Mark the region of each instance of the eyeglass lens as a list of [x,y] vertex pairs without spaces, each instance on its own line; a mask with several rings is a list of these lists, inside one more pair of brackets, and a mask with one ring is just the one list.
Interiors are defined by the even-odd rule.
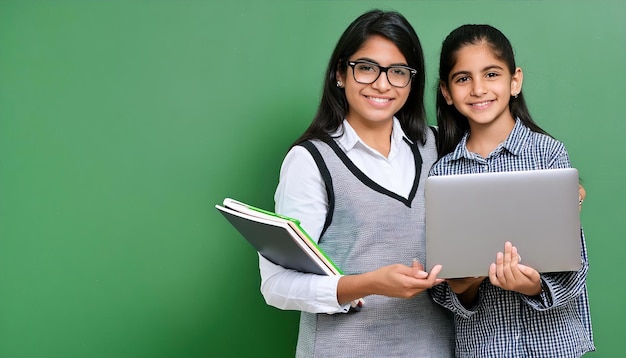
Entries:
[[390,84],[397,87],[406,87],[412,78],[412,73],[409,68],[398,66],[392,66],[385,68],[373,63],[365,62],[351,62],[350,64],[353,69],[353,73],[355,81],[365,84],[369,84],[375,82],[382,72],[386,72],[387,78]]

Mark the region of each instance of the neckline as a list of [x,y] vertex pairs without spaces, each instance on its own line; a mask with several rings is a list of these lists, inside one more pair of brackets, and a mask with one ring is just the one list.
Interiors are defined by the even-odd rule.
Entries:
[[410,208],[417,191],[421,174],[423,160],[416,143],[411,143],[405,138],[402,139],[412,150],[415,162],[415,175],[413,179],[413,184],[407,199],[383,187],[375,182],[364,173],[349,159],[347,155],[339,146],[333,138],[325,138],[321,140],[329,145],[344,164],[355,176],[360,181],[367,186],[376,191],[400,202]]

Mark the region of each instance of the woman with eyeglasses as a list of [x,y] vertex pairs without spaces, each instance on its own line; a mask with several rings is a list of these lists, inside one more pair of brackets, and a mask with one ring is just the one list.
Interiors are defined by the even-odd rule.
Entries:
[[[302,311],[296,357],[449,357],[454,355],[454,332],[451,314],[433,302],[426,290],[441,282],[437,277],[440,265],[426,273],[421,263],[425,262],[423,186],[431,166],[437,159],[435,136],[426,123],[423,101],[425,84],[423,52],[417,35],[405,18],[398,13],[375,10],[359,16],[343,33],[328,63],[321,102],[310,126],[295,142],[284,159],[275,195],[276,213],[298,218],[306,231],[344,272],[343,276],[322,276],[293,271],[274,264],[259,255],[262,293],[267,303],[280,309]],[[358,311],[351,308],[351,302],[363,296],[364,306]]]

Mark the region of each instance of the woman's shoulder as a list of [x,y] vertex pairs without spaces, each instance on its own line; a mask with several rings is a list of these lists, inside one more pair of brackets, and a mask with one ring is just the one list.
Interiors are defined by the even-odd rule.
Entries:
[[316,167],[314,159],[311,153],[304,146],[298,145],[293,145],[289,150],[283,159],[281,166],[281,176],[287,173],[291,173],[306,172]]

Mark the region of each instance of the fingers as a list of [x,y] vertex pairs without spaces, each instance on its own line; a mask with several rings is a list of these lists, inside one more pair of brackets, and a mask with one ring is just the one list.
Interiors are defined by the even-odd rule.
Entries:
[[442,265],[436,265],[431,269],[430,273],[424,271],[424,267],[418,260],[414,258],[412,264],[412,268],[415,278],[418,279],[426,280],[425,283],[431,287],[444,281],[445,280],[437,278],[438,274],[442,271]]
[[394,264],[382,267],[374,271],[367,273],[372,289],[370,291],[374,294],[408,299],[417,295],[443,281],[437,277],[443,267],[439,265],[434,266],[429,273],[422,270],[423,266],[418,262],[413,262],[410,266],[402,264]]
[[522,257],[518,254],[516,246],[512,246],[510,254],[510,262],[509,266],[511,273],[512,274],[514,278],[518,276],[519,276],[520,271],[519,273],[518,265]]
[[515,285],[515,284],[523,275],[519,269],[520,256],[517,251],[517,248],[507,241],[505,245],[504,253],[498,252],[496,256],[496,262],[490,266],[489,273],[489,277],[492,284],[499,287],[507,289]]
[[414,257],[412,264],[412,268],[414,275],[415,278],[420,279],[424,279],[428,277],[428,273],[424,271],[424,268],[422,264],[415,258]]
[[439,273],[440,273],[442,269],[442,265],[436,265],[431,269],[430,273],[424,271],[420,271],[416,273],[417,268],[415,266],[412,268],[414,273],[413,278],[417,279],[413,284],[416,288],[421,289],[426,289],[438,284],[444,281],[444,280],[437,277]]
[[442,268],[441,264],[434,266],[429,273],[422,270],[423,266],[418,262],[414,261],[411,267],[403,265],[392,265],[392,272],[393,276],[388,278],[385,282],[387,289],[383,294],[392,297],[411,298],[434,286],[444,280],[436,278]]
[[582,204],[586,196],[586,192],[583,186],[579,184],[579,210],[582,210]]
[[518,267],[521,273],[526,277],[533,282],[537,282],[540,280],[540,276],[539,272],[532,268],[521,264],[519,264]]
[[417,258],[413,258],[412,265],[413,268],[418,268],[419,270],[423,270],[424,268],[423,266]]
[[435,265],[431,270],[429,274],[428,275],[428,280],[433,283],[431,287],[444,281],[444,279],[441,279],[437,277],[439,273],[440,273],[442,269],[442,265]]
[[579,184],[579,201],[581,201],[581,202],[585,199],[586,195],[586,191],[583,186]]
[[[504,274],[505,266],[504,268],[505,262],[505,256],[503,253],[499,252],[496,255],[496,274],[500,282],[501,280],[504,285],[506,283],[505,272]],[[506,244],[510,244],[507,242],[505,245],[505,253],[506,251]]]
[[511,270],[512,258],[512,245],[509,241],[505,243],[505,248],[503,256],[504,256],[503,261],[503,270],[504,278],[507,282],[513,279],[513,275]]
[[506,290],[515,291],[529,295],[535,295],[541,292],[540,275],[536,270],[531,267],[520,264],[521,258],[516,247],[506,241],[504,253],[498,252],[496,256],[496,262],[491,264],[489,270],[489,278],[491,283],[496,286]]
[[499,281],[497,275],[497,264],[495,263],[493,263],[490,265],[488,277],[492,285],[499,287],[503,287],[502,286]]
[[[504,255],[500,251],[496,255],[496,261],[490,265],[489,272],[489,278],[491,283],[495,286],[503,288],[506,284],[506,281],[504,271]],[[505,245],[505,252],[506,250],[506,243]]]

